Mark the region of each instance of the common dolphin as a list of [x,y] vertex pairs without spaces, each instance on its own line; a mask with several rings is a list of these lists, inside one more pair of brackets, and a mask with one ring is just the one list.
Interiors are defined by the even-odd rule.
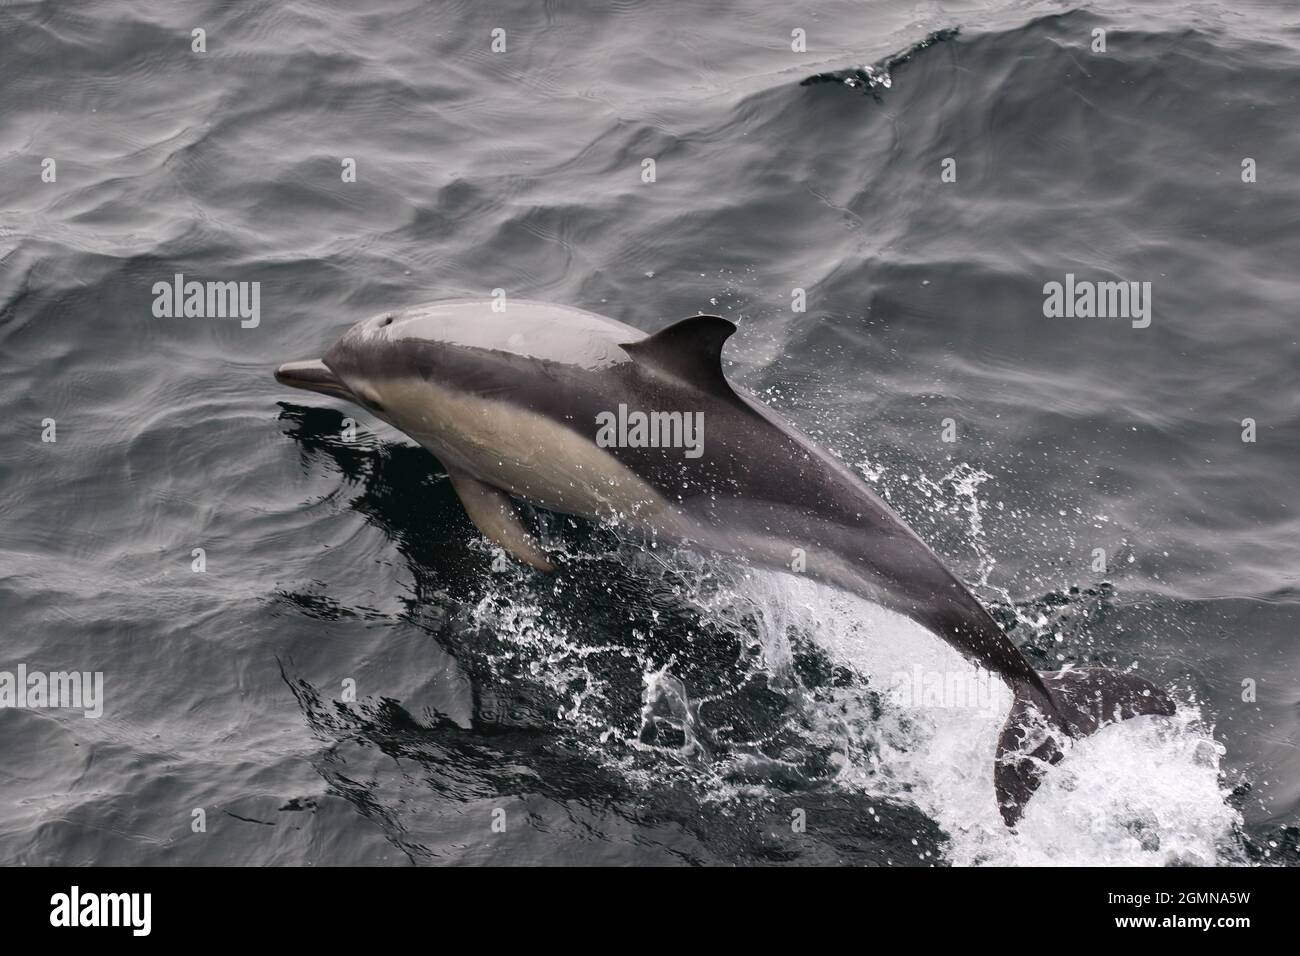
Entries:
[[1143,677],[1096,668],[1037,673],[980,602],[913,531],[849,469],[724,375],[720,353],[735,324],[707,314],[685,318],[653,334],[578,308],[524,301],[454,300],[383,313],[353,325],[319,360],[286,363],[275,371],[278,382],[358,404],[419,442],[440,460],[467,512],[482,533],[516,558],[545,573],[552,561],[521,519],[514,498],[554,511],[614,522],[644,534],[786,571],[800,548],[808,575],[906,615],[939,636],[974,664],[998,674],[1013,691],[1014,702],[1000,737],[993,775],[998,806],[1007,826],[1015,825],[1048,766],[1062,759],[1061,737],[1084,737],[1105,723],[1145,714],[1171,715],[1176,708],[1168,696]]

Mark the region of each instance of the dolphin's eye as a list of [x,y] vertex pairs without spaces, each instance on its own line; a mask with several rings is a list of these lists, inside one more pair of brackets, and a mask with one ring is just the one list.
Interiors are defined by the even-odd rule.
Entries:
[[391,325],[394,317],[391,314],[384,317],[379,323],[379,327],[385,327]]

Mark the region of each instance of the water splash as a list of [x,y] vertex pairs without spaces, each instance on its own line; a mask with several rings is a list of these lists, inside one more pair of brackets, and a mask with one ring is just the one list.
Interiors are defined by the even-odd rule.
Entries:
[[[1236,860],[1239,816],[1226,802],[1217,766],[1221,751],[1195,705],[1184,703],[1173,718],[1139,718],[1114,725],[1068,747],[1066,759],[1049,774],[1014,833],[1005,828],[997,808],[992,785],[993,759],[1009,696],[998,706],[945,706],[897,692],[899,683],[918,670],[944,675],[976,671],[961,656],[914,622],[865,601],[797,576],[740,569],[728,573],[685,553],[667,561],[630,547],[622,557],[656,587],[667,587],[719,632],[734,639],[747,663],[737,683],[758,682],[783,696],[787,716],[768,735],[737,735],[708,705],[735,699],[730,693],[698,693],[683,677],[690,648],[658,661],[645,648],[606,642],[585,646],[580,636],[555,626],[523,590],[498,590],[479,607],[479,621],[504,636],[507,656],[570,703],[557,711],[557,719],[583,732],[591,750],[640,786],[689,786],[718,802],[762,799],[779,789],[826,786],[867,799],[914,805],[947,833],[943,858],[952,864],[1203,865]],[[620,685],[597,675],[590,663],[611,653],[637,661],[637,684]],[[810,646],[825,657],[835,677],[819,679],[800,671],[798,661]],[[631,726],[618,716],[633,695],[636,718]],[[982,479],[975,473],[960,472],[972,495]]]
[[800,83],[805,86],[823,83],[836,83],[874,95],[874,90],[892,88],[894,70],[915,58],[920,53],[939,43],[954,39],[960,34],[957,28],[933,31],[921,40],[872,64],[818,74],[807,78]]

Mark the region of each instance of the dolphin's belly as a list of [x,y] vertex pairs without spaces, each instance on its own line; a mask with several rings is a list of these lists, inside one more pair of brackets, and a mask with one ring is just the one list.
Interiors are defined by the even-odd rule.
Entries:
[[550,510],[597,519],[617,519],[636,527],[669,530],[676,522],[675,513],[657,490],[592,441],[546,416],[503,401],[438,386],[425,380],[412,379],[385,387],[385,401],[390,409],[400,409],[402,414],[390,415],[390,421],[425,447],[449,467],[456,468],[515,497]]

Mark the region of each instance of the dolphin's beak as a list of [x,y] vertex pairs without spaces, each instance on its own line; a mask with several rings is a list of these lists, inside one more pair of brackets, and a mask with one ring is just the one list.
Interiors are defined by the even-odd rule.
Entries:
[[307,360],[282,364],[275,371],[275,379],[282,384],[345,399],[356,402],[356,398],[349,388],[320,360]]

